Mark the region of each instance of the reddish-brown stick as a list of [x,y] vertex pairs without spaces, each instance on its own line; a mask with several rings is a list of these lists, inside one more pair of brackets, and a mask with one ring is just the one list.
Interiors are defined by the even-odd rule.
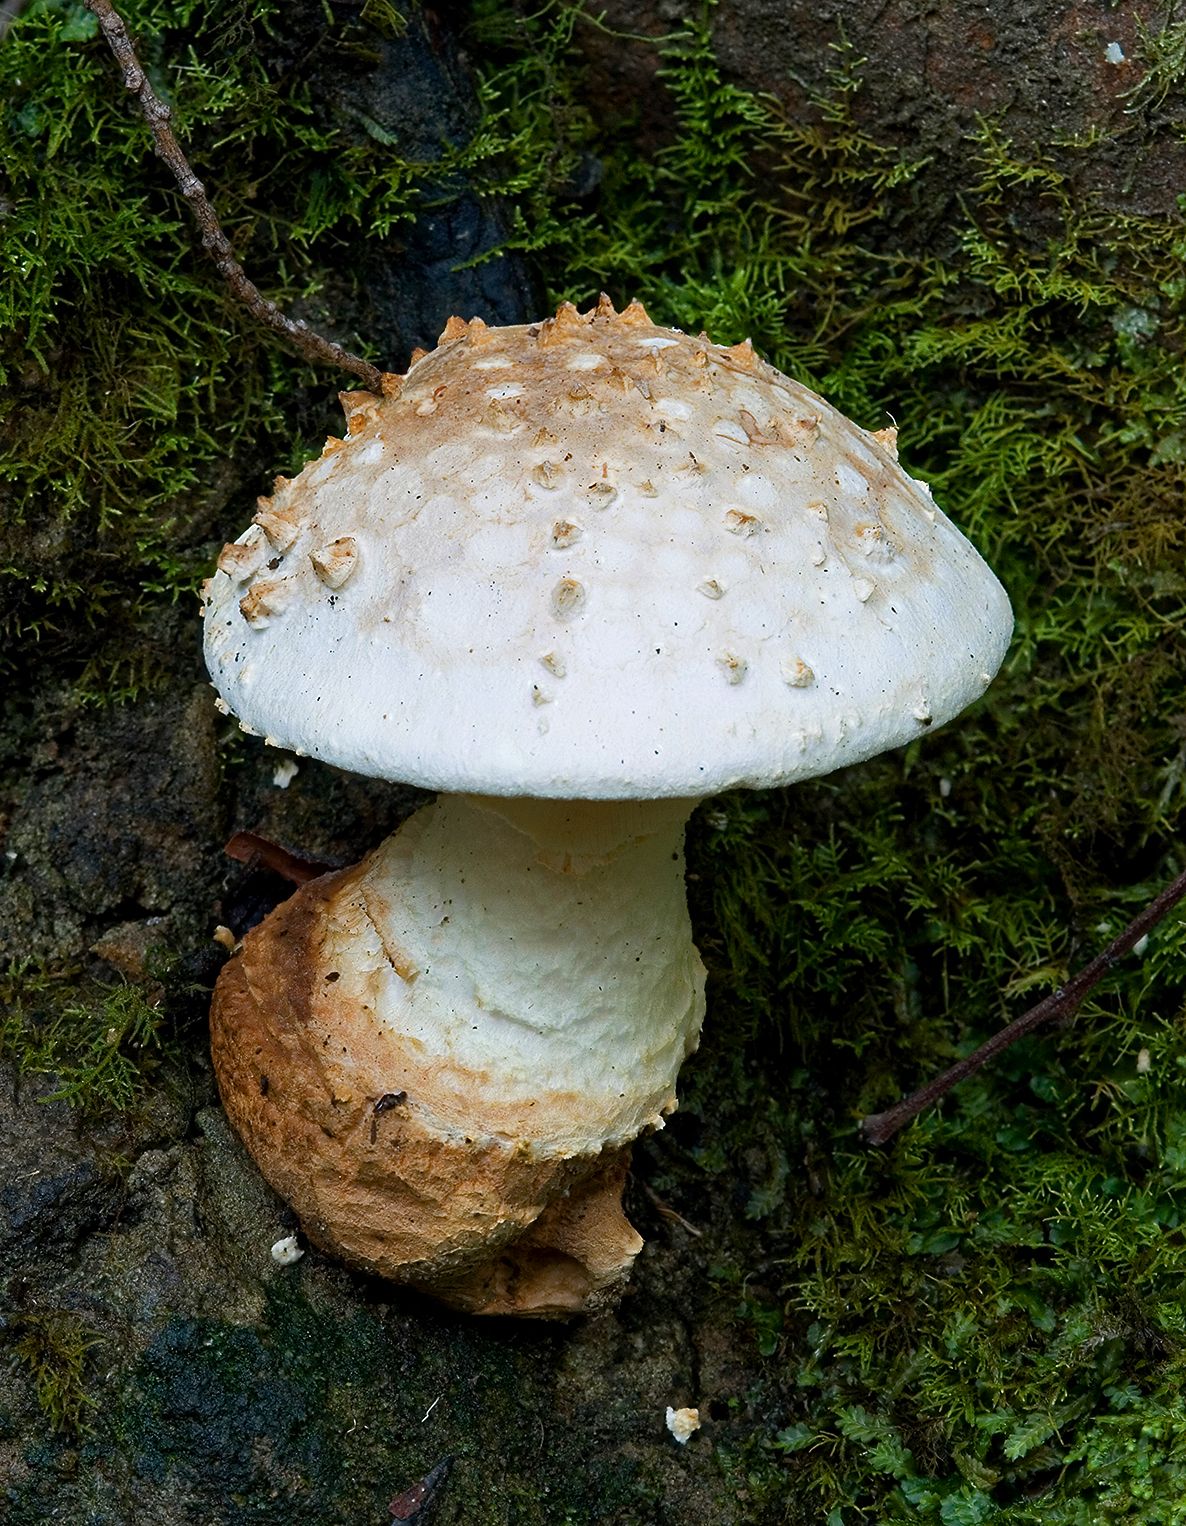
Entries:
[[235,298],[247,308],[256,319],[286,339],[302,355],[313,362],[329,364],[360,377],[371,391],[381,392],[382,374],[374,365],[309,329],[303,322],[291,318],[259,291],[240,265],[200,181],[194,173],[172,130],[170,109],[155,93],[140,62],[122,17],[109,0],[83,0],[94,14],[123,73],[125,88],[136,96],[159,156],[171,170],[181,192],[189,205],[203,245]]
[[335,866],[327,862],[297,854],[266,838],[259,834],[247,831],[239,831],[224,846],[224,853],[235,861],[246,864],[254,863],[277,874],[298,886],[331,871]]
[[1072,1015],[1097,983],[1123,957],[1186,895],[1186,871],[1169,884],[1101,953],[1061,987],[1000,1030],[967,1057],[889,1109],[862,1119],[860,1126],[864,1138],[871,1144],[884,1145],[901,1127],[1012,1044],[1045,1023]]

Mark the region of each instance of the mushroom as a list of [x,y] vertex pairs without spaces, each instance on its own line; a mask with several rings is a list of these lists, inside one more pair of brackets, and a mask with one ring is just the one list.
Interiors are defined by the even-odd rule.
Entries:
[[267,1179],[296,1209],[307,1237],[352,1263],[475,1312],[563,1316],[614,1296],[642,1243],[620,1208],[630,1142],[675,1109],[677,1071],[698,1042],[705,982],[686,911],[682,833],[695,803],[720,789],[782,785],[857,762],[947,721],[982,692],[1003,658],[1012,625],[1008,600],[992,572],[896,460],[892,431],[871,435],[752,353],[653,325],[637,302],[617,314],[606,298],[584,315],[568,303],[543,324],[497,328],[451,319],[438,346],[376,396],[347,395],[348,436],[275,490],[206,586],[206,655],[217,691],[249,732],[348,769],[440,791],[360,865],[309,882],[246,937],[219,979],[212,1015],[214,1061],[227,1111]]

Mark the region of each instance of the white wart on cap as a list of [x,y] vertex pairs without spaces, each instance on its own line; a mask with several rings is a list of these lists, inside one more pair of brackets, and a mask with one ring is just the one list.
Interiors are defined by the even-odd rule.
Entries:
[[729,349],[651,324],[637,303],[617,315],[606,301],[584,316],[568,305],[543,324],[496,329],[451,319],[438,350],[419,359],[387,396],[346,395],[349,433],[262,504],[252,527],[222,554],[206,600],[206,656],[219,693],[250,731],[356,771],[456,792],[596,799],[700,796],[734,785],[769,786],[817,775],[907,741],[950,718],[982,691],[1002,659],[1012,626],[1007,597],[982,559],[896,461],[891,430],[872,435],[756,357],[747,343]]

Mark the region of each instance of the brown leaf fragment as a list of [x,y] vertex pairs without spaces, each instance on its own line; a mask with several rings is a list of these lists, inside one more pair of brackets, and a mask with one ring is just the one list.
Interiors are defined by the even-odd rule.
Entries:
[[388,1508],[393,1520],[412,1523],[416,1526],[422,1526],[427,1519],[426,1512],[433,1502],[439,1490],[445,1481],[455,1459],[451,1456],[447,1456],[419,1481],[392,1500]]

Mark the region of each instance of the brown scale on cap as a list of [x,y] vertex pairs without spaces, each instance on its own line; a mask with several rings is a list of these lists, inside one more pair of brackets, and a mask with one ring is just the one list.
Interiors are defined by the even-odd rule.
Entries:
[[514,434],[522,427],[523,421],[512,409],[497,399],[491,399],[484,411],[482,421],[487,427],[498,433],[506,435]]
[[469,327],[466,321],[458,316],[454,315],[449,317],[444,328],[437,341],[438,347],[442,345],[461,338],[468,337]]
[[338,397],[346,419],[348,435],[352,437],[360,433],[377,419],[382,398],[368,391],[339,392]]
[[556,584],[552,594],[552,607],[556,615],[563,618],[580,613],[586,601],[586,590],[579,580],[566,576]]
[[244,619],[254,627],[263,626],[271,617],[281,614],[288,601],[288,591],[285,580],[257,582],[239,602],[239,609]]
[[301,524],[293,510],[276,506],[276,499],[259,498],[257,509],[252,522],[261,528],[273,549],[281,555],[288,551],[299,536]]
[[551,537],[551,545],[557,549],[563,549],[572,545],[581,537],[582,531],[581,526],[573,521],[561,519],[555,522],[552,528]]
[[897,445],[898,433],[896,426],[888,426],[885,428],[872,432],[872,437],[895,462],[898,460],[898,449]]
[[264,558],[265,551],[263,542],[257,538],[247,542],[234,542],[225,544],[219,554],[216,565],[218,570],[240,582],[247,581],[259,568]]
[[339,402],[347,419],[351,417],[357,412],[372,411],[379,401],[378,395],[366,390],[339,391],[338,396]]
[[619,322],[627,326],[635,326],[644,327],[651,326],[651,321],[643,304],[637,299],[633,299],[619,315]]
[[318,578],[330,589],[337,590],[345,584],[356,568],[358,557],[357,540],[351,536],[342,536],[310,553],[309,559]]
[[888,534],[884,525],[880,521],[872,523],[867,522],[858,524],[852,530],[861,553],[872,560],[883,562],[891,561],[897,553],[899,548]]
[[576,336],[582,329],[584,321],[573,304],[566,302],[559,305],[555,316],[546,320],[538,326],[535,336],[537,344],[545,348],[553,344],[563,342]]
[[748,670],[748,664],[745,659],[732,652],[726,652],[717,659],[717,663],[729,684],[734,686],[740,684],[744,679]]
[[584,417],[599,411],[599,406],[594,394],[588,387],[581,385],[567,387],[562,397],[557,398],[552,406],[552,412],[561,412],[572,418]]
[[723,522],[725,527],[730,533],[743,537],[749,537],[757,533],[763,528],[761,520],[756,516],[739,509],[731,509],[725,512]]
[[815,680],[815,674],[809,665],[800,658],[795,657],[786,659],[782,665],[782,675],[786,684],[794,688],[805,688],[811,686]]
[[590,484],[586,490],[592,497],[592,502],[597,509],[606,509],[618,498],[618,491],[612,482],[602,480]]
[[564,480],[564,466],[550,460],[546,460],[537,464],[533,469],[531,475],[533,480],[536,485],[548,491],[557,491]]

